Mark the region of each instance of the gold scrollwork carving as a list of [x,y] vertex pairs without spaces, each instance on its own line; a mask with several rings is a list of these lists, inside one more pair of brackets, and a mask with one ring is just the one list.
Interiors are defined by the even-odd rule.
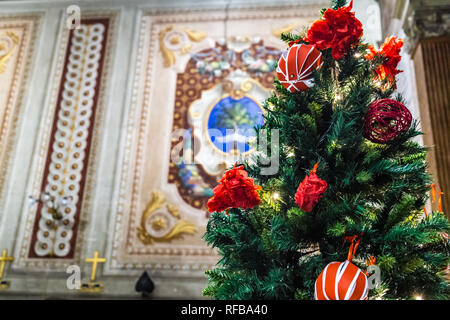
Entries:
[[[185,234],[194,234],[197,230],[196,226],[190,222],[181,220],[181,215],[178,206],[171,204],[167,204],[164,196],[162,192],[157,190],[157,191],[152,192],[152,198],[145,209],[141,218],[141,223],[137,230],[139,240],[146,245],[156,242],[167,242],[173,239],[178,238]],[[164,204],[168,214],[160,209],[164,208]]]
[[247,79],[243,81],[242,81],[240,86],[242,91],[245,92],[247,92],[251,90],[253,86],[253,80],[251,79]]
[[175,30],[173,25],[170,25],[160,31],[158,35],[160,49],[164,62],[164,67],[169,67],[173,65],[176,61],[175,50],[180,50],[181,54],[185,54],[189,53],[192,47],[192,43],[188,43],[187,38],[192,42],[200,42],[208,36],[205,32],[201,32],[186,28],[181,31]]
[[158,36],[159,38],[160,49],[164,60],[164,65],[165,67],[169,67],[175,63],[175,55],[172,51],[167,48],[164,42],[164,39],[167,33],[173,29],[173,26],[168,26],[168,27],[160,31]]
[[251,79],[247,79],[243,81],[242,81],[240,85],[240,88],[236,89],[234,87],[234,83],[230,80],[224,80],[222,83],[222,90],[231,96],[231,98],[235,100],[239,100],[243,98],[246,94],[248,92],[252,89],[254,81]]
[[193,30],[186,28],[184,28],[184,30],[190,40],[194,42],[199,42],[206,38],[207,34],[205,32],[201,32]]
[[234,85],[234,83],[230,80],[224,80],[222,83],[222,90],[227,93],[229,94],[233,91]]
[[1,37],[0,38],[0,74],[4,72],[6,69],[6,65],[8,61],[11,57],[14,51],[14,49],[17,45],[19,41],[19,37],[14,33],[10,31],[7,31],[5,36]]

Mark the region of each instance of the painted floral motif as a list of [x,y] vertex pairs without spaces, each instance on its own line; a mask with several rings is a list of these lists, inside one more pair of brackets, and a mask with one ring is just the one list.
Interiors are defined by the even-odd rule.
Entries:
[[219,48],[213,48],[210,52],[193,54],[192,57],[196,62],[196,68],[200,74],[207,74],[211,77],[221,77],[224,70],[237,67],[238,60],[241,63],[248,69],[249,72],[254,73],[258,76],[260,76],[264,73],[271,72],[276,69],[276,60],[264,58],[268,55],[279,56],[282,51],[270,50],[263,46],[256,46],[256,54],[252,54],[251,50],[247,49],[239,53],[230,49],[226,50],[224,54]]

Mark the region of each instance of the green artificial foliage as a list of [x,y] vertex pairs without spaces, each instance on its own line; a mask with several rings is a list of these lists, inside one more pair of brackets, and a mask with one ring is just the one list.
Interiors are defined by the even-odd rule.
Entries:
[[348,1],[346,0],[332,0],[332,5],[331,7],[335,10],[346,5]]
[[[315,85],[306,91],[293,93],[288,91],[275,79],[275,92],[265,103],[265,123],[263,129],[279,129],[279,171],[272,176],[261,175],[262,163],[245,164],[245,169],[263,189],[259,192],[263,203],[251,209],[232,208],[227,212],[214,212],[209,220],[204,238],[209,245],[217,249],[221,257],[215,269],[207,271],[209,282],[202,294],[217,299],[314,299],[314,282],[325,266],[332,261],[346,261],[349,246],[344,237],[363,234],[353,263],[365,271],[367,266],[365,261],[371,256],[376,257],[381,273],[381,285],[369,291],[369,299],[413,299],[418,294],[427,299],[450,299],[450,286],[442,276],[442,271],[449,263],[449,252],[441,233],[450,233],[449,222],[443,213],[433,212],[424,218],[423,209],[433,180],[426,172],[426,148],[410,139],[420,135],[417,122],[413,122],[408,130],[386,144],[376,144],[363,137],[363,123],[370,104],[377,99],[390,98],[402,101],[402,97],[395,93],[394,86],[383,81],[382,87],[374,81],[374,72],[384,61],[383,57],[365,60],[366,44],[357,44],[338,62],[332,58],[330,50],[323,50],[323,67],[314,73]],[[294,198],[298,186],[315,164],[319,163],[317,175],[328,183],[327,190],[311,212],[304,212],[297,205]],[[303,35],[284,34],[281,38],[287,42],[300,39]],[[348,1],[334,0],[331,8],[343,6]],[[274,200],[273,193],[280,195]]]

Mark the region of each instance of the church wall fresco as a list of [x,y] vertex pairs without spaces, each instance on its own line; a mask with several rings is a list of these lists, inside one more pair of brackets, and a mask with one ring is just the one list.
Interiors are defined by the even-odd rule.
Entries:
[[41,14],[35,12],[34,14],[18,15],[0,15],[0,125],[0,199],[5,182],[5,179],[8,175],[8,170],[12,152],[16,139],[16,129],[20,115],[24,112],[22,107],[24,91],[29,79],[30,66],[34,51],[36,36],[38,31]]

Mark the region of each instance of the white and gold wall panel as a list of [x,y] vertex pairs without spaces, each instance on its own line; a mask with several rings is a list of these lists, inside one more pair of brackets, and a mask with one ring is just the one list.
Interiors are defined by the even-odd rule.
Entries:
[[35,160],[38,164],[31,180],[32,186],[31,196],[39,199],[44,192],[55,198],[68,197],[70,204],[63,209],[61,219],[54,219],[50,210],[45,202],[40,202],[36,205],[31,206],[24,203],[24,208],[27,213],[26,224],[20,251],[20,258],[17,265],[21,266],[50,267],[67,266],[70,261],[79,262],[84,238],[82,220],[88,220],[92,193],[97,165],[97,151],[104,114],[104,103],[109,74],[111,48],[114,38],[115,13],[89,13],[82,18],[80,28],[70,30],[62,25],[56,64],[54,82],[50,93],[48,115],[41,130],[42,134],[38,145],[39,151]]
[[[23,95],[29,80],[30,64],[34,53],[36,36],[39,28],[39,22],[42,15],[37,14],[17,15],[0,15],[0,199],[1,197],[5,179],[8,174],[8,169],[11,158],[12,150],[15,144],[16,133],[16,129],[20,115],[23,114]],[[0,220],[2,214],[0,211]]]

